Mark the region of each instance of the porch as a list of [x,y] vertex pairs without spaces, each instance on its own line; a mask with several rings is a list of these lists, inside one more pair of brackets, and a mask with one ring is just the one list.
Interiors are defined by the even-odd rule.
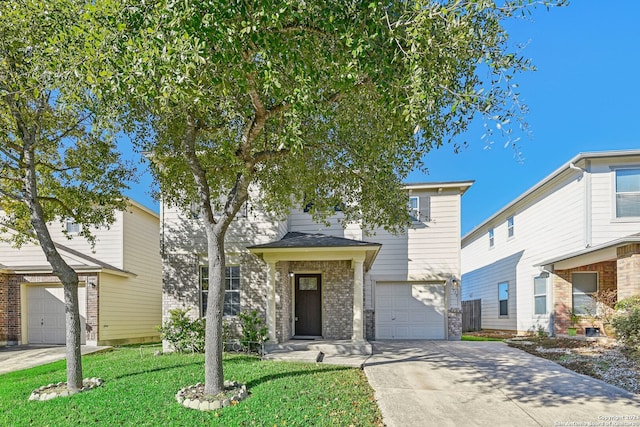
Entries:
[[324,363],[328,364],[361,367],[365,362],[373,353],[372,345],[367,341],[357,342],[350,340],[330,340],[319,339],[315,340],[290,340],[280,343],[266,343],[263,359],[267,360],[290,361],[309,363]]
[[288,233],[280,240],[247,248],[266,263],[266,319],[269,341],[272,345],[287,342],[293,338],[307,338],[348,341],[358,346],[365,343],[364,289],[364,275],[370,268],[380,248],[380,244],[320,234]]
[[640,294],[640,233],[549,260],[539,264],[542,270],[552,274],[552,293],[554,312],[554,328],[556,333],[566,334],[569,327],[577,327],[582,334],[587,327],[597,327],[602,331],[607,327],[611,311],[597,306],[603,304],[612,307],[617,300]]

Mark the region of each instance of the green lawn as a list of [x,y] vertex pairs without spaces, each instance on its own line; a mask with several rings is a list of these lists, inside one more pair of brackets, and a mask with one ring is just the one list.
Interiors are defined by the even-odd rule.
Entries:
[[310,425],[343,426],[361,426],[382,425],[381,417],[373,396],[373,392],[362,370],[328,365],[262,361],[254,357],[233,355],[225,356],[225,378],[247,384],[251,396],[237,405],[214,412],[202,412],[184,408],[175,401],[175,393],[182,387],[204,381],[203,355],[171,355],[153,356],[149,350],[141,357],[139,348],[125,347],[110,352],[83,357],[84,377],[100,377],[106,381],[103,386],[92,391],[43,402],[27,400],[32,390],[42,385],[65,380],[65,362],[63,361],[0,376],[0,426],[124,425],[147,426],[184,426],[207,425],[242,426],[302,426]]

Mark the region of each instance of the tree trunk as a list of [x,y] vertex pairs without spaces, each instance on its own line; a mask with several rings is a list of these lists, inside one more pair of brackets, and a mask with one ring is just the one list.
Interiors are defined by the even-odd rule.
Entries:
[[225,288],[224,289],[225,267],[224,236],[225,232],[214,225],[206,222],[205,227],[208,246],[209,285],[206,316],[205,345],[205,395],[215,395],[224,390],[224,378],[222,362],[223,347],[222,324]]
[[47,259],[52,268],[53,274],[57,276],[63,284],[65,304],[66,348],[67,374],[67,386],[71,392],[78,392],[82,385],[81,345],[80,332],[80,322],[78,298],[78,277],[75,271],[66,263],[57,250],[46,225],[45,217],[42,207],[38,198],[37,181],[35,166],[36,162],[32,152],[25,152],[25,161],[27,165],[25,177],[25,186],[26,202],[30,211],[30,221]]

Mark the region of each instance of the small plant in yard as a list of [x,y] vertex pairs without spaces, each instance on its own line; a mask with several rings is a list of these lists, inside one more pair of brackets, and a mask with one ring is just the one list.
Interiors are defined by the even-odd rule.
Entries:
[[176,352],[186,352],[199,353],[204,351],[205,335],[205,318],[199,318],[193,319],[188,316],[188,310],[180,309],[170,310],[170,319],[157,329],[161,332],[162,339],[167,341]]
[[635,350],[640,350],[640,296],[634,296],[619,301],[615,306],[616,310],[614,317],[613,315],[612,323],[615,329],[616,335],[628,348]]
[[240,320],[242,332],[242,338],[241,342],[244,347],[250,351],[256,351],[260,348],[262,344],[268,340],[268,330],[261,318],[256,310],[249,312],[242,312],[238,315]]

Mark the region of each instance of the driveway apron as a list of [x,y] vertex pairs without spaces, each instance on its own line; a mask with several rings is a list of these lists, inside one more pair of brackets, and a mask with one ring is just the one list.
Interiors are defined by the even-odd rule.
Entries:
[[595,379],[570,371],[553,362],[539,358],[499,342],[397,341],[379,341],[373,343],[374,353],[364,364],[364,370],[373,389],[387,427],[428,426],[590,426],[640,426],[640,397]]

